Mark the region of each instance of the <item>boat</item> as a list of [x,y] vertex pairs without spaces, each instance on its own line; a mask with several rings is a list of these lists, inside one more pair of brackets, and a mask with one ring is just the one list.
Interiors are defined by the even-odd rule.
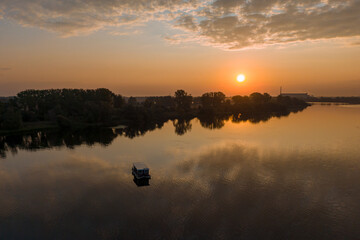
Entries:
[[139,162],[135,162],[137,163],[133,163],[132,172],[133,177],[139,180],[142,179],[151,179],[151,177],[149,173],[149,169],[145,163]]

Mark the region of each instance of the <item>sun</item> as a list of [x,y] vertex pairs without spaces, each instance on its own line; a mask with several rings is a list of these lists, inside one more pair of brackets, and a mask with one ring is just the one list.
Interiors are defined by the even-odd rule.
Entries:
[[244,74],[239,74],[237,77],[237,81],[240,82],[244,82],[246,78]]

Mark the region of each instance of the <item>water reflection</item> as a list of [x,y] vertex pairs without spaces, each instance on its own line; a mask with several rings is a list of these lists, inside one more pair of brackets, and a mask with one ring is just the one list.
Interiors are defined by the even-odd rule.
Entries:
[[146,133],[152,131],[156,129],[160,129],[164,126],[164,122],[158,122],[156,123],[148,122],[146,123],[141,124],[137,124],[129,125],[129,126],[125,128],[115,129],[115,133],[121,136],[123,136],[132,139],[136,137],[144,136]]
[[175,119],[173,122],[173,124],[175,128],[175,133],[180,136],[185,134],[186,132],[190,132],[192,127],[191,120],[193,119]]
[[100,159],[92,159],[77,157],[35,165],[25,169],[0,169],[0,239],[356,239],[360,233],[357,223],[360,219],[360,187],[357,183],[360,179],[359,171],[360,167],[355,155],[341,156],[331,153],[275,152],[261,153],[256,149],[234,145],[226,148],[215,148],[182,160],[175,166],[156,172],[151,187],[139,188],[135,186],[128,171],[130,163],[112,164]]
[[[111,144],[116,137],[122,136],[130,139],[144,135],[148,132],[152,131],[156,129],[160,129],[164,126],[163,122],[154,123],[150,122],[130,126],[123,128],[109,129],[111,128],[90,128],[72,131],[41,131],[20,135],[0,136],[0,158],[6,158],[8,151],[15,155],[20,150],[35,151],[41,149],[48,149],[58,147],[74,148],[74,147],[82,145],[92,146],[96,144],[107,146]],[[225,126],[225,122],[231,120],[232,122],[237,123],[248,121],[252,123],[264,122],[274,117],[288,116],[289,112],[272,113],[265,112],[256,114],[228,115],[203,115],[198,118],[202,127],[210,129],[220,129]],[[192,127],[191,119],[176,119],[172,121],[176,134],[181,136],[191,131]]]
[[134,176],[133,180],[135,184],[139,187],[147,186],[151,185],[149,183],[149,179],[138,179],[135,177]]
[[212,129],[220,129],[225,126],[225,121],[227,121],[229,119],[231,115],[215,116],[211,116],[200,116],[199,118],[201,126],[205,128]]
[[236,123],[249,121],[251,123],[256,124],[261,122],[265,122],[269,120],[274,117],[278,117],[278,118],[282,117],[287,116],[291,113],[290,112],[286,112],[278,113],[275,112],[270,114],[266,113],[247,114],[232,115],[232,122]]
[[0,157],[5,158],[7,152],[16,153],[20,150],[35,151],[41,149],[47,149],[61,147],[73,148],[77,146],[84,145],[91,146],[95,144],[99,144],[103,146],[108,146],[116,138],[118,134],[114,132],[110,129],[90,128],[88,129],[79,130],[73,131],[42,131],[21,135],[0,136]]

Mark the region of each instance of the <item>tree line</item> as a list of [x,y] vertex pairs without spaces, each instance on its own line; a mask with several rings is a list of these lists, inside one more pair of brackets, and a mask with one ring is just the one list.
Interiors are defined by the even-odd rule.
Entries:
[[360,97],[310,97],[309,100],[311,102],[329,103],[337,103],[354,104],[360,104]]
[[0,102],[0,131],[24,129],[28,124],[43,122],[51,123],[61,128],[74,128],[88,126],[112,126],[120,124],[150,128],[154,128],[171,119],[187,119],[195,117],[202,118],[219,117],[225,115],[244,116],[260,115],[264,113],[279,113],[284,114],[303,109],[307,107],[307,103],[299,99],[281,96],[273,97],[266,93],[253,93],[248,96],[239,96],[227,97],[221,92],[208,92],[199,97],[195,97],[183,90],[177,90],[173,96],[155,97],[148,97],[144,102],[138,102],[136,98],[131,97],[126,101],[124,97],[104,88],[100,88],[95,90],[71,89],[27,90],[19,93],[14,97],[5,102]]

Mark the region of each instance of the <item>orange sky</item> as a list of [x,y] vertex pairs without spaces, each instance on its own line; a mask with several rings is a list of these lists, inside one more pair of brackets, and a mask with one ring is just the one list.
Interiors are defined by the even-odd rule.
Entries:
[[[185,11],[172,19],[167,16],[155,18],[165,7],[160,4],[146,11],[153,17],[139,22],[134,20],[124,23],[96,22],[91,16],[95,14],[114,17],[100,8],[84,9],[86,5],[75,4],[68,6],[63,3],[51,7],[44,4],[46,0],[39,0],[12,6],[7,0],[0,4],[0,96],[8,96],[29,88],[93,88],[104,87],[126,96],[161,95],[168,95],[179,89],[184,89],[196,96],[208,91],[223,91],[226,95],[247,94],[257,91],[278,94],[280,85],[287,92],[307,92],[316,96],[360,96],[360,56],[359,31],[355,26],[352,30],[353,21],[360,23],[359,17],[351,19],[351,9],[360,9],[359,1],[345,1],[344,6],[332,5],[338,15],[324,8],[325,1],[313,1],[317,4],[312,6],[298,5],[309,12],[301,19],[309,18],[313,23],[308,26],[296,26],[299,21],[287,11],[287,6],[273,5],[266,6],[252,5],[228,6],[226,1],[218,0],[212,3],[205,1],[196,1],[191,5],[183,5],[182,1],[174,1],[174,5],[179,4]],[[253,30],[249,32],[244,28],[240,16],[249,16],[245,11],[255,11],[255,7],[265,15],[271,13],[263,27],[277,34],[265,36],[261,28],[251,26]],[[334,19],[339,23],[333,26],[323,24],[317,17],[323,14],[330,21]],[[40,7],[45,17],[38,19],[29,9],[35,6]],[[207,7],[212,14],[207,13],[206,17],[196,12],[200,3]],[[27,14],[29,18],[20,18],[13,14],[14,8]],[[245,74],[247,78],[245,82],[237,83],[236,76],[241,73]],[[293,29],[286,29],[286,21],[294,21]],[[135,6],[126,6],[134,11],[145,12]],[[125,20],[128,13],[115,13]],[[79,25],[78,19],[83,17],[86,25]],[[51,12],[63,17],[54,20]],[[109,0],[115,8],[119,2]],[[348,26],[343,32],[335,28]],[[71,23],[67,25],[62,24],[63,19]],[[225,7],[233,15],[226,15]],[[189,8],[193,11],[192,15],[187,15]],[[287,19],[279,23],[280,16]],[[314,16],[313,7],[319,12]],[[238,21],[231,16],[238,14]],[[89,15],[77,15],[88,11]],[[288,0],[287,5],[297,2]],[[219,13],[223,14],[221,18],[217,17]],[[56,25],[49,24],[56,20]],[[89,5],[97,3],[90,1]],[[167,11],[173,11],[171,7]]]

